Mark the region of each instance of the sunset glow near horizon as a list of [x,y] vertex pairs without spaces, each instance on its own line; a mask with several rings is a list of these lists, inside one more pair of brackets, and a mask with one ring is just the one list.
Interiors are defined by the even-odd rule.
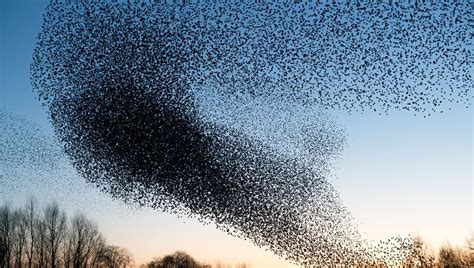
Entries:
[[[344,127],[348,140],[342,156],[336,164],[337,170],[332,180],[344,204],[354,216],[361,232],[366,240],[380,240],[399,235],[419,235],[435,248],[448,241],[455,245],[463,245],[473,230],[473,197],[474,186],[472,180],[472,107],[457,105],[449,111],[433,114],[427,118],[404,111],[393,111],[388,115],[380,115],[375,112],[353,113],[330,111],[338,123]],[[204,226],[196,220],[151,210],[131,207],[100,192],[77,175],[72,166],[65,166],[55,186],[30,184],[33,177],[46,175],[22,173],[22,180],[12,180],[0,172],[0,203],[10,202],[16,206],[23,206],[29,196],[35,196],[42,206],[55,199],[71,215],[78,210],[98,223],[100,230],[111,243],[129,249],[134,255],[136,264],[142,264],[156,257],[179,250],[186,251],[198,260],[212,263],[218,260],[227,263],[248,263],[255,267],[297,267],[248,242],[225,234],[211,225]],[[40,127],[45,134],[52,137],[53,133],[46,110],[42,107],[31,87],[29,68],[37,34],[41,31],[42,15],[48,1],[4,0],[0,2],[0,108],[22,117]]]

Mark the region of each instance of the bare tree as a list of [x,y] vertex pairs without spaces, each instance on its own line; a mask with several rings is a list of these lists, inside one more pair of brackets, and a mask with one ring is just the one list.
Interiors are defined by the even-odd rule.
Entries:
[[0,268],[15,266],[21,268],[26,267],[30,268],[35,267],[41,268],[70,267],[78,268],[95,267],[106,267],[111,268],[127,267],[133,263],[132,255],[126,249],[107,245],[96,224],[81,214],[76,214],[71,220],[69,229],[65,212],[60,209],[57,203],[48,204],[40,214],[35,198],[30,198],[25,207],[12,210],[9,204],[0,207]]
[[13,243],[13,250],[15,263],[15,267],[22,268],[23,266],[23,261],[27,240],[26,242],[27,236],[27,227],[25,215],[24,211],[21,209],[16,209],[13,214],[13,238],[14,242]]
[[[97,226],[94,223],[95,229],[94,231],[90,233],[89,239],[87,242],[86,250],[85,252],[85,256],[87,256],[86,261],[85,263],[91,267],[95,267],[95,263],[97,260],[97,255],[98,257],[100,252],[105,246],[105,240],[98,230]],[[133,262],[133,258],[132,258],[130,253],[127,254],[130,256],[130,261]]]
[[35,248],[34,243],[36,239],[36,229],[35,225],[37,218],[37,202],[35,198],[31,197],[30,197],[27,202],[25,209],[25,217],[27,228],[27,236],[26,255],[28,264],[28,268],[31,268],[33,265],[34,250]]
[[116,268],[125,267],[129,267],[133,262],[133,258],[132,256],[126,249],[115,246],[106,246],[101,253],[98,263],[98,267]]
[[466,239],[467,254],[468,266],[470,267],[474,267],[474,233],[473,233],[470,238]]
[[48,255],[47,240],[47,227],[45,222],[44,219],[38,218],[35,222],[35,228],[36,238],[34,242],[34,244],[35,260],[38,268],[42,268],[46,267],[49,262],[47,255]]
[[0,266],[9,268],[11,263],[12,248],[13,240],[13,217],[10,204],[7,203],[0,208]]
[[459,253],[461,253],[459,251],[454,248],[449,244],[444,244],[446,245],[442,246],[439,252],[439,265],[442,267],[450,268],[461,267],[463,266],[462,261],[462,259]]
[[65,243],[70,250],[70,259],[73,267],[78,268],[90,265],[93,261],[95,255],[97,255],[96,251],[102,249],[97,245],[103,242],[103,240],[99,232],[97,225],[89,220],[82,214],[77,214],[72,218],[69,232],[67,241]]
[[104,238],[100,235],[92,246],[91,261],[90,265],[92,266],[90,267],[97,267],[100,262],[100,259],[103,252],[105,251],[106,247],[106,243]]
[[74,242],[72,238],[71,240],[71,230],[68,229],[66,232],[66,237],[64,240],[62,248],[63,254],[63,264],[64,268],[68,268],[72,267],[73,242]]
[[203,267],[189,255],[187,253],[178,251],[170,255],[167,255],[161,258],[157,258],[147,264],[147,268],[162,268],[173,267],[194,268],[198,268]]
[[54,202],[46,207],[44,211],[44,219],[46,224],[47,244],[49,252],[49,260],[51,268],[56,268],[59,263],[59,257],[60,247],[65,235],[66,229],[66,216],[64,212],[60,210],[58,204]]

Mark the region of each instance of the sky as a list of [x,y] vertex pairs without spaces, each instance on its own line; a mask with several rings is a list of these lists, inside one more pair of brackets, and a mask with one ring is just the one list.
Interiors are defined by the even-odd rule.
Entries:
[[[367,112],[363,114],[332,111],[332,114],[338,123],[344,127],[347,134],[347,144],[342,156],[336,164],[336,176],[331,180],[340,194],[341,198],[358,222],[361,233],[368,239],[383,239],[398,235],[420,235],[435,247],[449,241],[453,244],[462,244],[473,231],[473,209],[472,108],[452,105],[452,110],[425,118],[401,111],[392,111],[389,115]],[[0,204],[9,201],[15,204],[23,204],[27,197],[34,195],[42,205],[51,200],[56,200],[72,215],[74,211],[80,211],[95,220],[110,243],[128,248],[134,254],[136,263],[143,263],[156,256],[160,256],[178,250],[185,250],[199,260],[212,262],[218,260],[230,263],[247,262],[254,267],[294,267],[274,255],[247,242],[227,235],[215,229],[212,225],[204,226],[194,219],[182,218],[157,211],[130,207],[99,192],[80,178],[71,167],[63,167],[58,184],[45,184],[32,186],[29,182],[39,176],[56,182],[56,178],[47,178],[48,174],[23,174],[21,179],[15,181],[0,176]],[[0,0],[0,108],[22,117],[40,127],[46,135],[53,135],[46,110],[42,107],[31,87],[29,71],[36,35],[41,29],[42,13],[48,1]]]

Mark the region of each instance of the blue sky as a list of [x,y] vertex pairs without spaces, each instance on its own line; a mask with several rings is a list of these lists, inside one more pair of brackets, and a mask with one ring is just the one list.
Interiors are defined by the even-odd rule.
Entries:
[[[383,239],[394,235],[419,234],[435,246],[448,240],[460,244],[473,231],[472,132],[472,108],[452,105],[452,110],[425,118],[401,111],[392,111],[389,115],[367,112],[363,114],[331,111],[337,122],[345,128],[348,136],[347,146],[337,164],[337,177],[333,181],[344,202],[360,224],[360,229],[368,239]],[[68,210],[79,210],[94,218],[107,238],[113,243],[129,248],[139,263],[180,248],[203,260],[219,259],[230,262],[248,261],[255,267],[291,267],[287,263],[247,242],[226,235],[209,226],[203,226],[195,220],[179,218],[173,215],[147,210],[138,211],[110,199],[82,181],[71,168],[65,167],[62,171],[61,187],[48,185],[31,187],[28,182],[38,174],[27,174],[20,181],[0,180],[0,202],[11,200],[19,202],[34,194],[41,203],[54,199],[58,200]],[[46,112],[41,106],[32,89],[29,78],[29,68],[37,34],[41,29],[42,13],[47,1],[26,1],[0,0],[0,107],[39,125],[47,135],[53,135]]]

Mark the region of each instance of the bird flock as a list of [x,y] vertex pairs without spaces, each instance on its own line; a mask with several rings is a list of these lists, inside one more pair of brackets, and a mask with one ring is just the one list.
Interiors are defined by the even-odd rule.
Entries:
[[[117,1],[71,2],[51,2],[47,9],[31,67],[32,83],[41,101],[48,109],[55,132],[74,167],[85,179],[113,197],[129,203],[197,218],[230,234],[249,241],[295,263],[309,265],[350,264],[363,263],[374,259],[378,250],[367,247],[351,215],[330,182],[333,161],[339,157],[345,143],[345,131],[327,115],[327,110],[388,112],[393,109],[428,114],[449,108],[449,103],[458,102],[470,106],[471,75],[469,71],[470,52],[466,47],[470,40],[468,32],[472,8],[467,2],[441,3],[325,3],[244,1],[237,3],[217,3],[212,1],[160,3],[144,1],[128,2]],[[411,244],[400,238],[399,243],[389,250],[392,255],[383,259],[398,262],[410,250]]]
[[[28,185],[34,186],[41,185],[49,185],[60,184],[54,175],[52,179],[51,174],[57,175],[57,170],[61,169],[64,157],[61,147],[49,136],[45,134],[39,126],[29,121],[22,117],[0,108],[0,195],[10,192],[20,193],[24,184],[18,183],[18,178],[27,177],[32,177],[33,173],[37,179],[30,181]],[[40,177],[48,177],[46,180]]]

